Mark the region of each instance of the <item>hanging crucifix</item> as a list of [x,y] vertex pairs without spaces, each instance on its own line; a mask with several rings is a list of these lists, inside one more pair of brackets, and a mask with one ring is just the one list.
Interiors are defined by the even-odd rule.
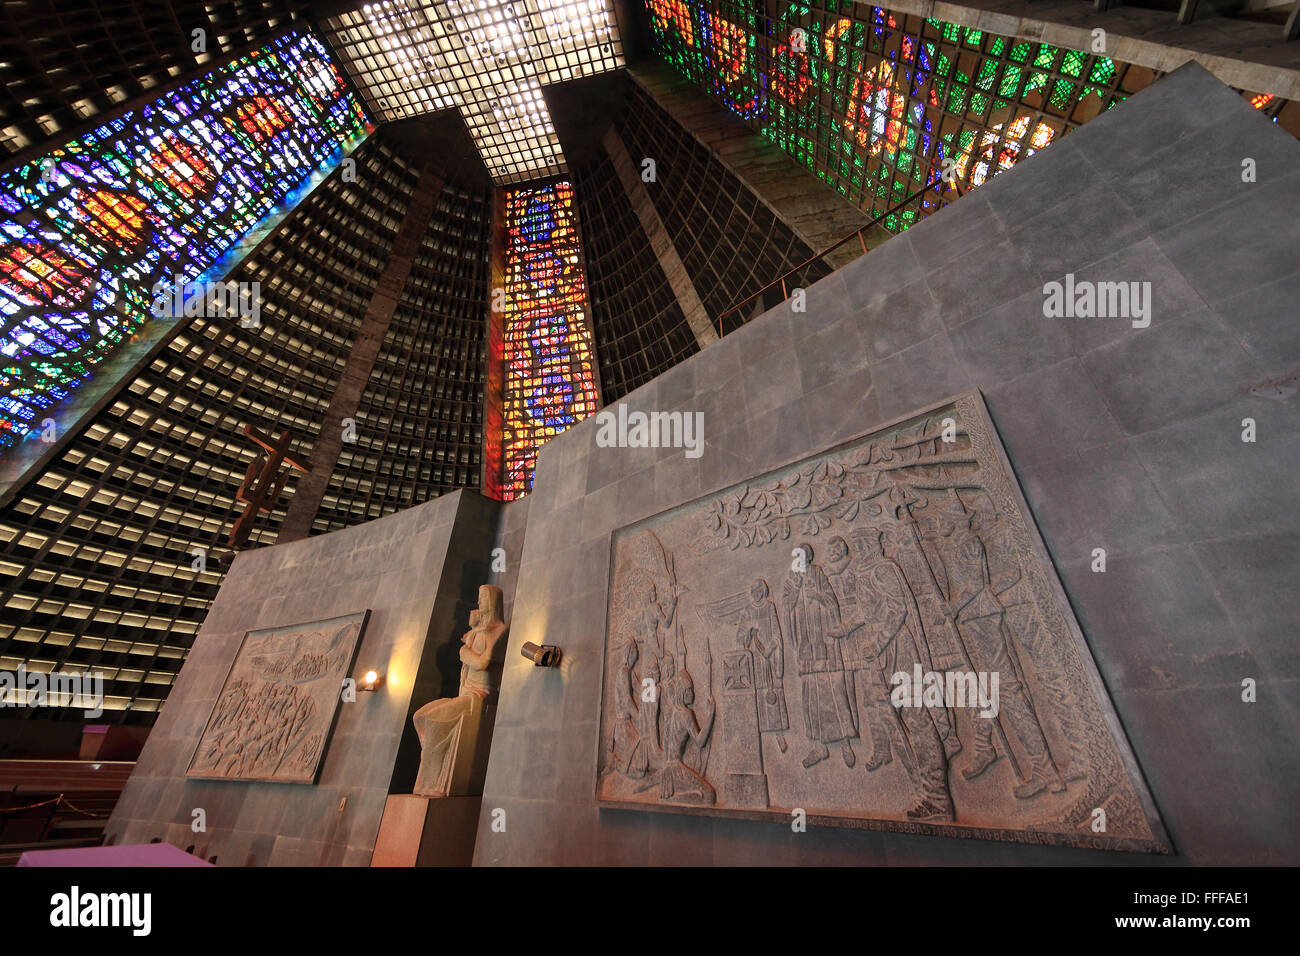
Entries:
[[228,541],[229,547],[238,548],[246,545],[258,513],[272,511],[287,482],[290,471],[280,467],[285,463],[305,473],[310,472],[312,465],[310,459],[291,454],[288,450],[292,435],[287,428],[279,438],[272,439],[250,425],[245,425],[243,432],[266,452],[259,453],[249,465],[236,497],[248,505],[233,524]]

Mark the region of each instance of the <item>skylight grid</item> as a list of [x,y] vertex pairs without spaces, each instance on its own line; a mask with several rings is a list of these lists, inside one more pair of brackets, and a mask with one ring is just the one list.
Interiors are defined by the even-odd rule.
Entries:
[[468,105],[463,114],[472,138],[497,182],[501,184],[517,183],[563,173],[565,161],[538,84],[533,82],[508,88],[509,92],[497,98]]
[[325,20],[325,33],[375,115],[386,121],[455,107],[460,109],[492,177],[500,185],[564,173],[565,162],[540,90],[542,86],[617,69],[625,65],[611,0],[380,0]]

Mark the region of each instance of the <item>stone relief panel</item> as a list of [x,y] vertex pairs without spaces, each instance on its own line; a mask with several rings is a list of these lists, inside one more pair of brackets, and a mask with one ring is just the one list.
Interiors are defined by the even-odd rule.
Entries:
[[369,610],[316,622],[250,631],[244,637],[185,775],[197,778],[315,784],[342,695],[343,683],[350,670],[369,615]]
[[1171,852],[1161,822],[977,390],[822,454],[621,529],[613,535],[596,796],[601,805],[795,821],[908,832],[1149,852]]

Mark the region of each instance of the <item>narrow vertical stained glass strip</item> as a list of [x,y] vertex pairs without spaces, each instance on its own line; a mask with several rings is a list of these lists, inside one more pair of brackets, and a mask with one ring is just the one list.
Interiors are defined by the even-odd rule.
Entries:
[[593,344],[586,316],[588,303],[571,187],[567,181],[544,186],[507,190],[505,224],[506,305],[504,319],[504,432],[502,454],[504,500],[515,500],[531,490],[537,455],[542,443],[591,415],[599,405],[593,365]]
[[0,455],[39,425],[39,412],[65,399],[151,317],[159,288],[200,279],[268,219],[295,201],[315,172],[332,165],[372,126],[321,42],[311,34],[288,32],[265,45],[0,176]]

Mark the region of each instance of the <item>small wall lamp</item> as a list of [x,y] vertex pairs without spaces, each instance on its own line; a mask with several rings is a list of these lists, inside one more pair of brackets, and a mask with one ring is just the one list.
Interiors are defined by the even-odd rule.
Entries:
[[373,669],[365,672],[358,684],[358,690],[375,692],[383,683],[383,677]]
[[561,655],[561,651],[557,646],[547,645],[540,645],[530,642],[526,642],[521,649],[522,656],[529,660],[537,667],[551,667],[558,665]]

